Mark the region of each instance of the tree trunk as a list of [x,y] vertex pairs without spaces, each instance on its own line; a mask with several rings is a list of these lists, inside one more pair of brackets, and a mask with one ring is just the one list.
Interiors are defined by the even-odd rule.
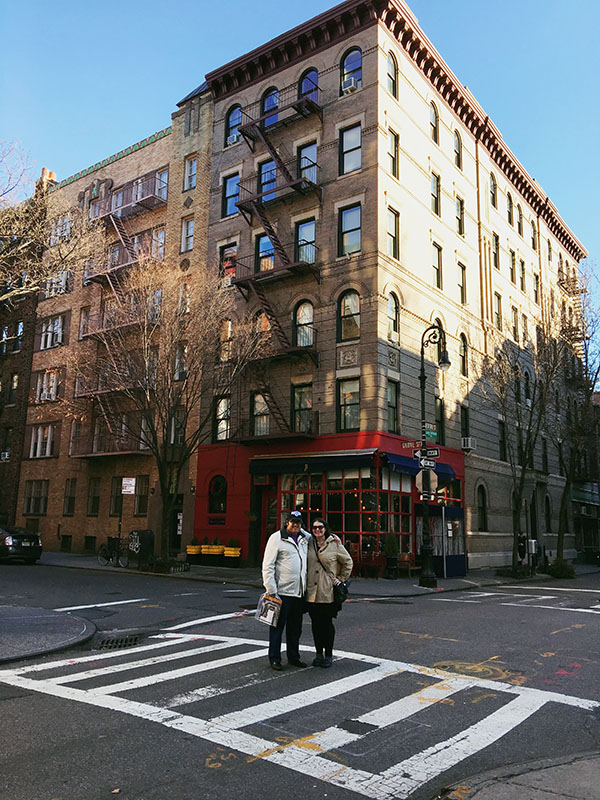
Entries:
[[564,554],[564,542],[565,536],[568,530],[568,522],[571,488],[571,481],[570,476],[567,476],[561,497],[559,516],[559,523],[557,539],[557,546],[556,557],[558,561],[563,560]]

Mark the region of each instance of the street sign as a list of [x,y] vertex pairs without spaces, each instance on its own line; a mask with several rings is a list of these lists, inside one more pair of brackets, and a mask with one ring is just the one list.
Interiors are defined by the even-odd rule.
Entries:
[[135,495],[135,491],[136,479],[132,478],[122,477],[122,485],[121,494]]
[[417,459],[426,458],[439,458],[440,454],[439,448],[427,448],[425,449],[421,448],[413,451],[413,457]]
[[434,469],[436,465],[436,463],[434,460],[430,460],[426,458],[420,458],[419,461],[419,466],[423,469]]
[[425,432],[426,436],[426,440],[427,439],[437,440],[437,430],[433,430],[427,429]]
[[[435,472],[429,471],[429,490],[433,495],[438,486],[438,477]],[[421,492],[423,491],[423,482],[424,470],[421,470],[415,477],[415,484],[418,491]]]
[[[413,458],[418,459],[420,459],[422,456],[422,450],[420,449],[415,449],[417,450],[413,450]],[[426,455],[426,454],[427,453],[423,454]]]
[[405,441],[400,443],[401,448],[404,449],[411,449],[420,447],[421,443],[421,441]]

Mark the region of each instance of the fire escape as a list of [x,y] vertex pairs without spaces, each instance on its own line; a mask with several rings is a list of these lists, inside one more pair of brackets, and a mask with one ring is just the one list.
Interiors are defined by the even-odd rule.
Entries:
[[[316,196],[321,203],[322,198],[315,144],[309,156],[300,148],[293,158],[286,157],[282,143],[274,144],[273,135],[304,119],[316,117],[322,122],[322,108],[319,102],[319,86],[311,81],[309,85],[303,84],[300,92],[297,84],[272,92],[266,97],[242,109],[242,120],[239,131],[251,152],[264,148],[266,160],[259,164],[257,173],[239,183],[239,195],[236,206],[251,227],[256,216],[262,226],[268,243],[261,237],[253,255],[236,257],[235,274],[230,280],[247,300],[253,297],[261,310],[269,340],[262,356],[252,364],[256,384],[278,429],[278,434],[270,433],[270,438],[304,437],[313,438],[317,433],[318,424],[313,412],[303,430],[293,430],[269,384],[267,371],[269,362],[277,359],[309,356],[318,365],[318,358],[314,329],[309,341],[292,343],[282,326],[266,291],[268,284],[293,275],[309,275],[320,283],[318,252],[314,241],[299,240],[282,243],[274,223],[273,209],[307,195]],[[241,441],[256,441],[257,431],[241,431],[236,438]]]
[[[153,172],[121,186],[104,199],[93,201],[90,207],[90,218],[104,221],[110,240],[116,234],[116,243],[109,247],[107,260],[102,266],[87,275],[87,280],[97,282],[108,290],[103,294],[101,311],[96,326],[83,333],[81,338],[96,338],[98,349],[104,346],[97,335],[121,328],[127,323],[126,299],[121,280],[124,270],[137,262],[141,247],[127,230],[123,221],[167,204],[167,184],[158,172]],[[148,450],[141,446],[140,439],[123,429],[123,414],[116,398],[120,387],[103,385],[98,373],[94,378],[76,387],[76,395],[94,400],[99,413],[95,415],[94,429],[90,434],[77,437],[71,442],[70,455],[77,457],[86,457],[129,453],[148,454]],[[115,319],[111,319],[110,304],[115,306]]]

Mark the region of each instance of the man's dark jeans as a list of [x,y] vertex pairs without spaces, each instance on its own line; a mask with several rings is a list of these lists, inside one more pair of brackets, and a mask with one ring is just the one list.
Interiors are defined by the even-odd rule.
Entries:
[[302,630],[302,622],[304,599],[299,597],[280,595],[282,602],[278,623],[276,627],[269,627],[269,662],[281,662],[281,644],[284,627],[286,631],[287,655],[288,661],[300,661],[299,642]]

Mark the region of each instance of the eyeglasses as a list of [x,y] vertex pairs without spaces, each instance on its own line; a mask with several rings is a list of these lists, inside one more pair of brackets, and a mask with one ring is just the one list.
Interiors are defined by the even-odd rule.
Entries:
[[314,525],[312,526],[313,530],[324,530],[324,525]]

